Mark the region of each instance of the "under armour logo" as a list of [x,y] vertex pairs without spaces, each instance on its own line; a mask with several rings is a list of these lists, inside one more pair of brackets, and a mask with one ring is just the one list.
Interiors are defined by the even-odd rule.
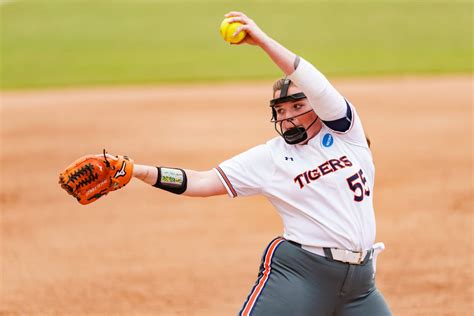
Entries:
[[122,162],[122,165],[120,170],[116,172],[116,173],[114,177],[115,178],[117,178],[121,176],[125,176],[126,174],[125,170],[126,162],[124,162],[126,161]]
[[293,157],[285,157],[285,160],[288,161],[289,160],[294,161]]

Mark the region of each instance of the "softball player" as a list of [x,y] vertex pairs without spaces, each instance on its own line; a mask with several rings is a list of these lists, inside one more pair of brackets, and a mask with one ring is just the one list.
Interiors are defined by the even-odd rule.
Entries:
[[248,33],[242,44],[256,45],[262,48],[287,77],[276,82],[270,103],[274,124],[279,136],[225,161],[214,169],[202,172],[182,169],[135,165],[134,176],[161,189],[189,196],[208,196],[226,194],[233,197],[263,194],[272,203],[282,218],[284,226],[283,236],[272,240],[264,252],[257,280],[238,315],[303,315],[392,315],[382,295],[375,287],[374,256],[375,223],[373,205],[374,166],[371,154],[360,119],[353,105],[342,96],[316,68],[269,37],[250,19],[241,12],[231,12],[225,16],[243,24],[236,32],[244,30]]

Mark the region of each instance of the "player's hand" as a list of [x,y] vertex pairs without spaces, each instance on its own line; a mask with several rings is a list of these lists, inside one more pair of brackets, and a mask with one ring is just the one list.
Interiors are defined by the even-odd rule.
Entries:
[[244,14],[245,13],[235,11],[231,11],[224,16],[229,19],[229,23],[238,22],[244,24],[237,28],[233,36],[237,35],[240,31],[244,31],[248,34],[243,40],[235,45],[245,44],[256,45],[261,46],[269,40],[269,37],[259,28],[255,22]]

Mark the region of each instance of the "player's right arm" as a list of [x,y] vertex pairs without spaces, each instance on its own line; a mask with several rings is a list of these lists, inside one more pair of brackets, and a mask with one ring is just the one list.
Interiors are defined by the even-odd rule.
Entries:
[[224,16],[230,18],[229,22],[239,22],[243,24],[234,32],[246,31],[247,35],[241,43],[256,45],[263,49],[276,65],[306,94],[311,105],[320,118],[324,121],[331,121],[346,117],[347,105],[343,96],[335,89],[321,72],[315,68],[312,64],[301,58],[262,31],[254,21],[241,12],[230,12]]
[[[206,197],[226,194],[227,192],[223,184],[214,170],[202,171],[198,171],[187,169],[182,169],[186,177],[186,186],[185,191],[180,194],[192,197]],[[163,182],[159,185],[158,176],[159,170],[157,167],[144,165],[135,165],[133,172],[134,177],[146,183],[166,190],[166,184]],[[174,169],[178,174],[180,169]],[[171,189],[174,186],[170,185]]]

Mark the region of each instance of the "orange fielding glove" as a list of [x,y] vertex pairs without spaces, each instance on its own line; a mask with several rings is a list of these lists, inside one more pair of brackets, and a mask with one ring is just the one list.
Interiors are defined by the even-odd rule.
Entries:
[[84,205],[91,203],[110,192],[121,188],[129,182],[133,173],[133,160],[125,156],[114,156],[106,154],[105,149],[103,155],[87,155],[80,158],[67,167],[59,176],[59,183],[63,189],[78,200],[78,202]]

